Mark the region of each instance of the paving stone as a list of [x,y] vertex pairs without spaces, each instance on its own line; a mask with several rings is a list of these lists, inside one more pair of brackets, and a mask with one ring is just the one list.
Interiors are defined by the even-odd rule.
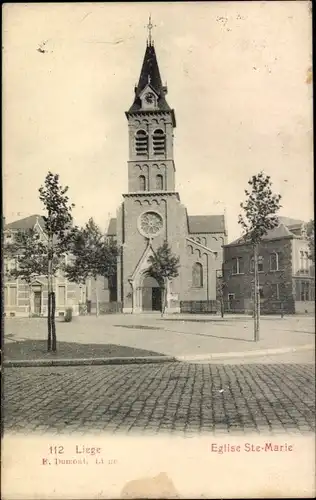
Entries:
[[145,433],[183,433],[187,434],[199,432],[231,433],[268,432],[309,432],[315,429],[315,404],[314,367],[310,364],[262,364],[214,365],[168,363],[163,364],[63,367],[7,368],[4,380],[5,397],[4,406],[4,430],[12,432],[78,432],[101,431],[118,432],[135,431]]

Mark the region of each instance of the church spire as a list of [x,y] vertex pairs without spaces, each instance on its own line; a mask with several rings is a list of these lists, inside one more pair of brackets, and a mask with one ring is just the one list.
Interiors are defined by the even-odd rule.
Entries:
[[137,95],[145,88],[148,83],[152,86],[155,91],[160,95],[164,94],[166,89],[163,86],[161,78],[155,50],[154,46],[151,44],[153,40],[148,39],[144,58],[136,91]]
[[149,16],[149,21],[146,26],[148,30],[148,35],[143,63],[142,65],[138,82],[134,89],[135,93],[133,104],[126,113],[127,117],[131,113],[146,112],[146,114],[149,110],[148,106],[144,106],[144,93],[152,95],[151,100],[154,96],[154,104],[150,107],[151,111],[166,111],[171,112],[173,123],[175,127],[175,119],[174,112],[170,107],[166,100],[167,88],[162,82],[155,49],[153,42],[152,33],[153,26],[151,16]]
[[152,30],[155,26],[152,22],[151,14],[146,28],[148,29],[148,35],[145,53],[138,83],[135,87],[135,95],[134,102],[128,112],[140,111],[141,107],[141,103],[140,96],[143,90],[149,85],[156,94],[157,96],[157,108],[161,110],[167,111],[171,110],[165,98],[167,91],[167,86],[163,85],[158,64],[155,48],[153,43]]
[[147,30],[148,28],[148,34],[147,45],[149,46],[153,45],[152,33],[151,33],[153,28],[157,26],[155,25],[153,25],[152,22],[151,17],[151,13],[149,16],[149,20],[147,25],[146,26]]

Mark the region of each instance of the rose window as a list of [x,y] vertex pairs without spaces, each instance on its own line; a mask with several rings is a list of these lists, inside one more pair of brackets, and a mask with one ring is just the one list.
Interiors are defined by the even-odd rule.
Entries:
[[144,236],[152,237],[159,233],[163,226],[163,222],[162,218],[158,213],[154,212],[144,212],[140,217],[139,224],[139,228],[142,234],[146,235]]

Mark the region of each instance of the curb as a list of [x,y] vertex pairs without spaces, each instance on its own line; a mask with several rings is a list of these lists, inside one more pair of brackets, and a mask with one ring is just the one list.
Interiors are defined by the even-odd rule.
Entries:
[[64,359],[48,359],[26,360],[8,360],[3,362],[3,367],[38,367],[61,366],[77,366],[110,365],[133,364],[154,364],[158,363],[183,362],[208,361],[246,357],[255,357],[269,355],[274,355],[314,349],[314,344],[305,344],[307,345],[280,348],[257,350],[242,352],[226,352],[202,355],[174,356],[158,356],[136,357],[123,357],[101,358],[86,358]]
[[227,359],[245,357],[256,357],[260,356],[271,355],[284,354],[294,352],[314,349],[314,344],[304,344],[306,345],[282,348],[266,349],[241,352],[234,352],[216,353],[208,355],[181,356],[177,356],[176,361],[204,361],[218,359]]
[[166,356],[148,356],[146,357],[120,357],[98,358],[94,358],[50,359],[20,360],[8,360],[3,362],[3,367],[38,367],[61,366],[78,366],[107,365],[132,364],[149,364],[154,363],[177,362],[176,357]]

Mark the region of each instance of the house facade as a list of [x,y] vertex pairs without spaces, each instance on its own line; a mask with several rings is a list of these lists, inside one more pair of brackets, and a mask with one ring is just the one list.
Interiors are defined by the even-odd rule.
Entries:
[[[279,225],[265,236],[259,247],[258,268],[260,304],[260,309],[263,314],[278,314],[282,312],[288,314],[314,312],[314,291],[315,281],[314,266],[309,257],[308,242],[306,238],[304,222],[284,217],[279,217]],[[224,247],[224,256],[223,273],[225,286],[224,291],[225,309],[229,312],[252,313],[253,309],[254,281],[254,268],[253,253],[251,245],[245,243],[242,237]]]
[[[47,316],[48,298],[48,285],[46,276],[37,276],[30,285],[19,279],[13,279],[9,277],[9,271],[17,265],[15,258],[10,259],[4,258],[4,313],[6,317],[33,316],[38,317]],[[74,315],[79,315],[79,303],[86,303],[86,287],[69,282],[60,271],[54,279],[54,286],[56,301],[56,316],[64,316],[67,308],[71,307]],[[13,242],[16,232],[31,229],[38,231],[41,239],[45,241],[46,237],[44,231],[44,221],[40,215],[34,215],[8,224],[4,228],[4,244]]]
[[175,111],[170,107],[166,99],[167,86],[162,83],[154,46],[151,37],[148,41],[138,83],[134,90],[134,100],[126,115],[128,127],[129,147],[127,162],[128,191],[123,194],[123,200],[117,211],[117,217],[110,220],[107,236],[116,240],[120,251],[117,267],[117,281],[109,286],[109,300],[114,299],[121,305],[123,313],[135,313],[146,311],[157,311],[161,309],[161,295],[158,284],[155,279],[148,276],[149,258],[163,242],[167,241],[173,253],[180,258],[179,276],[168,283],[167,298],[167,312],[180,312],[182,303],[198,301],[206,303],[216,299],[216,271],[222,268],[222,247],[228,241],[224,215],[190,216],[180,199],[180,195],[176,188],[176,172],[174,158],[174,133],[176,125]]

